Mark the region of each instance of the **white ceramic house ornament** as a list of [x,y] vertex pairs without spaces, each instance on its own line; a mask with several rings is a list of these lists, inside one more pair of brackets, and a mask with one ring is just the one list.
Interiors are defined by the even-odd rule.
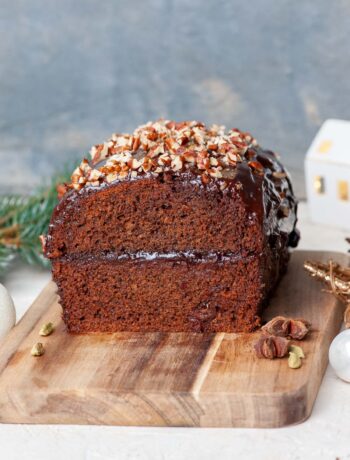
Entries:
[[313,141],[307,153],[305,163],[305,169],[307,193],[307,197],[312,221],[318,223],[350,230],[350,122],[341,120],[329,119],[322,126]]

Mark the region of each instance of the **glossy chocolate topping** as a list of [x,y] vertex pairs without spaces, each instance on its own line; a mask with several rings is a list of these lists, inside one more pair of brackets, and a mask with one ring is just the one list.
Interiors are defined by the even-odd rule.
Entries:
[[[277,250],[287,245],[295,247],[299,239],[296,223],[297,204],[288,174],[273,152],[261,148],[252,136],[236,129],[225,132],[223,128],[218,126],[207,128],[200,122],[187,122],[177,123],[166,121],[162,121],[140,127],[131,135],[113,135],[111,140],[92,149],[90,161],[84,160],[73,174],[71,183],[56,209],[51,222],[51,228],[61,222],[69,208],[74,209],[76,200],[84,196],[97,193],[101,190],[117,187],[121,183],[127,181],[154,180],[161,183],[177,181],[193,184],[198,188],[223,197],[231,197],[234,201],[239,194],[244,204],[250,220],[259,223],[265,236],[269,241],[269,245]],[[138,253],[125,253],[121,251],[118,255],[131,257],[132,259],[145,257]],[[218,259],[237,257],[237,254],[216,253]],[[50,247],[51,230],[45,242],[43,246]],[[46,255],[52,258],[56,252],[47,250]],[[183,258],[187,255],[178,253],[179,257]]]

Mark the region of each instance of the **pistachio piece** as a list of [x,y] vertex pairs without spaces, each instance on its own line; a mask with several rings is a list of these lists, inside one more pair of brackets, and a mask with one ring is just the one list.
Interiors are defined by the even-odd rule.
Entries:
[[54,330],[53,324],[54,323],[50,322],[43,325],[42,326],[39,332],[39,335],[42,336],[47,336],[51,334]]
[[32,347],[31,351],[31,355],[36,357],[39,356],[43,355],[45,351],[42,343],[37,343]]
[[300,368],[301,366],[301,359],[297,354],[293,352],[289,352],[288,365],[290,368],[295,369]]
[[305,358],[305,355],[302,348],[300,346],[294,345],[290,345],[289,348],[289,352],[293,352],[294,353],[300,358]]

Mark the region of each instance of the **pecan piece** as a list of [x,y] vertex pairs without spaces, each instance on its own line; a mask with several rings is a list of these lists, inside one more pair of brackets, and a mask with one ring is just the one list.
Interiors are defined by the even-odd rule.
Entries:
[[266,336],[260,338],[254,345],[255,352],[259,358],[266,358],[268,359],[281,358],[287,355],[289,347],[289,342],[286,338],[277,336]]
[[288,318],[281,316],[277,316],[271,320],[265,325],[262,328],[263,331],[269,334],[281,337],[289,337],[293,339],[302,340],[306,336],[310,329],[311,325],[309,322],[303,319],[296,319]]
[[46,239],[45,235],[41,235],[40,234],[39,239],[41,243],[42,252],[45,253],[46,249],[47,241],[47,237]]
[[256,172],[263,175],[264,169],[262,165],[259,161],[249,161],[248,164],[248,166]]
[[140,137],[135,136],[135,137],[132,138],[132,151],[137,151],[139,148],[141,144]]
[[204,184],[204,185],[209,183],[210,182],[210,178],[207,174],[203,173],[201,176],[202,183]]
[[60,200],[67,191],[68,189],[67,184],[63,183],[59,184],[57,184],[56,188],[57,194],[57,198]]

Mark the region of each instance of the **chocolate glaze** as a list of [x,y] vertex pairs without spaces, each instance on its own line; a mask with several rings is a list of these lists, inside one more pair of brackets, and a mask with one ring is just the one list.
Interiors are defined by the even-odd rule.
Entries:
[[[210,178],[209,183],[203,183],[201,176],[203,172],[194,167],[175,172],[171,171],[164,172],[156,175],[152,172],[142,173],[136,177],[130,177],[126,180],[135,181],[149,179],[168,182],[180,180],[221,195],[228,195],[235,199],[236,193],[240,195],[252,220],[258,219],[264,233],[273,247],[277,250],[287,244],[292,247],[297,246],[299,239],[299,233],[296,228],[297,218],[297,202],[294,196],[290,178],[274,153],[258,146],[248,150],[243,161],[223,170],[223,177],[219,179]],[[46,257],[52,258],[56,257],[55,252],[51,250],[51,235],[53,228],[65,219],[65,210],[75,205],[75,201],[87,194],[94,194],[105,188],[116,187],[121,181],[117,180],[109,184],[104,182],[97,187],[87,186],[78,191],[71,190],[65,194],[57,206],[53,214],[45,244],[44,250]],[[257,170],[249,165],[253,162],[257,162],[262,166],[261,170]]]

